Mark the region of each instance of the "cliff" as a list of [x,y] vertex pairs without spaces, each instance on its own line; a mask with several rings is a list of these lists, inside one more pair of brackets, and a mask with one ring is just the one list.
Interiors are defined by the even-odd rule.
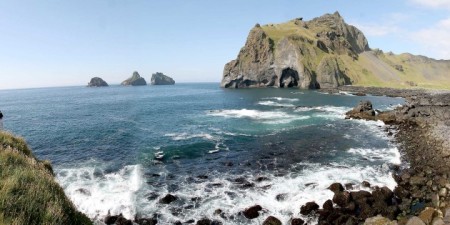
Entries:
[[151,80],[151,84],[154,85],[174,85],[175,83],[175,82],[171,77],[167,76],[162,73],[158,72],[152,74]]
[[244,46],[240,51],[236,59],[225,64],[221,86],[227,88],[266,87],[273,87],[322,88],[330,88],[350,84],[364,86],[393,87],[409,87],[413,86],[450,89],[450,61],[436,60],[421,56],[416,56],[409,54],[398,55],[370,49],[368,41],[362,32],[354,26],[347,24],[338,12],[326,15],[305,22],[301,17],[281,24],[256,25],[251,29]]
[[133,72],[132,76],[121,83],[121,85],[127,86],[131,85],[132,86],[138,86],[147,85],[147,83],[144,78],[141,77],[137,71]]
[[90,87],[107,87],[108,85],[102,78],[98,77],[95,77],[91,79],[87,86]]
[[6,132],[0,131],[0,179],[1,183],[0,188],[0,224],[18,224],[37,225],[41,224],[56,225],[64,224],[71,225],[76,225],[93,224],[84,214],[77,211],[73,204],[65,195],[63,190],[55,181],[51,165],[48,161],[41,161],[35,158],[23,139],[14,136]]

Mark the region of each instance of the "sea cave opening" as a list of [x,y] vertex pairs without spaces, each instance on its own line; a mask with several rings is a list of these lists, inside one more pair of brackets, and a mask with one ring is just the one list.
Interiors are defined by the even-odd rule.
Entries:
[[291,68],[287,68],[283,70],[280,79],[280,86],[281,88],[288,87],[296,87],[298,86],[299,76],[297,71]]

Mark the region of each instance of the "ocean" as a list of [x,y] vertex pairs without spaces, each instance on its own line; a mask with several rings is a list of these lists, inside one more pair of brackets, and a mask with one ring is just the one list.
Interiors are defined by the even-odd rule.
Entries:
[[[346,120],[344,114],[362,100],[370,100],[376,108],[382,110],[391,109],[403,103],[404,99],[379,96],[355,96],[347,94],[326,94],[311,90],[287,89],[220,89],[218,83],[186,83],[169,86],[146,86],[132,87],[112,86],[104,88],[70,87],[11,90],[0,90],[0,109],[4,115],[4,128],[25,138],[38,159],[48,159],[52,162],[57,180],[78,209],[94,220],[101,220],[107,213],[123,215],[131,220],[136,215],[145,217],[158,216],[158,224],[172,224],[176,221],[198,220],[205,217],[221,221],[225,224],[260,224],[268,216],[275,216],[285,223],[291,218],[305,218],[299,214],[300,206],[309,201],[315,201],[321,205],[326,200],[332,198],[333,193],[325,188],[334,182],[353,183],[355,189],[365,189],[359,185],[363,180],[375,185],[395,187],[395,182],[391,176],[390,165],[400,163],[401,157],[393,140],[386,134],[383,122],[352,120]],[[243,209],[256,204],[261,205],[264,209],[261,216],[253,220],[246,219],[240,213]],[[158,201],[168,193],[177,196],[177,200],[169,204],[163,204]],[[222,214],[214,214],[218,208]]]

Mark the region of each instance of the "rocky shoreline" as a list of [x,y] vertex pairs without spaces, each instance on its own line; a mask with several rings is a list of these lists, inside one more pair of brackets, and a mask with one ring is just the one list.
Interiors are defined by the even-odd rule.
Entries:
[[[369,94],[406,98],[407,104],[389,112],[380,112],[375,110],[370,102],[362,102],[347,114],[348,119],[383,120],[387,126],[385,130],[388,135],[394,135],[403,159],[402,165],[392,165],[393,176],[398,185],[394,190],[384,187],[371,186],[367,181],[360,184],[363,190],[353,191],[353,185],[334,183],[329,188],[334,194],[333,198],[322,203],[309,202],[299,208],[300,214],[304,215],[307,221],[295,217],[288,223],[294,225],[309,224],[315,221],[322,225],[335,224],[365,224],[369,225],[382,224],[396,224],[419,225],[428,224],[433,225],[450,224],[450,150],[449,146],[450,134],[450,91],[406,90],[383,88],[375,88],[344,86],[337,89],[320,90],[329,93],[349,92],[362,96]],[[259,217],[259,212],[264,210],[260,205],[254,205],[242,210],[242,215],[249,219]],[[192,220],[174,224],[197,224],[201,225],[224,224],[220,221],[197,217],[198,221]],[[127,220],[119,215],[105,218],[106,224],[132,224],[131,220]],[[135,219],[134,222],[138,224],[157,224],[157,214],[151,218]],[[269,215],[263,223],[265,225],[282,225],[281,221]]]
[[350,92],[361,96],[367,94],[406,98],[407,104],[391,111],[376,113],[370,102],[363,101],[356,107],[347,113],[347,118],[374,120],[381,120],[390,126],[385,130],[390,135],[395,135],[395,139],[403,156],[403,161],[410,166],[402,168],[395,166],[393,176],[398,185],[393,191],[383,187],[373,187],[371,193],[366,191],[351,192],[347,191],[339,184],[333,184],[330,188],[335,194],[331,203],[335,203],[339,207],[336,209],[324,204],[323,209],[315,211],[319,216],[319,224],[360,224],[365,220],[364,224],[450,224],[450,128],[450,91],[433,91],[416,89],[410,90],[403,90],[387,88],[373,88],[345,86],[337,89],[321,90],[329,93]]

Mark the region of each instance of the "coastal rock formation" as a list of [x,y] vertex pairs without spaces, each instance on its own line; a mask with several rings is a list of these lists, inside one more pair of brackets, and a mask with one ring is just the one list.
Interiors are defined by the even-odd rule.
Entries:
[[89,82],[87,86],[90,87],[107,87],[108,85],[102,78],[98,77],[93,77],[90,82]]
[[147,83],[143,77],[142,78],[136,70],[131,77],[121,83],[121,85],[127,86],[131,85],[132,86],[140,86],[147,85]]
[[73,204],[65,194],[64,191],[55,180],[52,167],[49,161],[42,161],[37,159],[33,154],[23,139],[16,137],[9,133],[0,131],[0,163],[1,167],[0,178],[1,183],[0,188],[0,224],[39,224],[58,225],[62,224],[73,225],[83,224],[88,225],[93,223],[85,215],[78,211]]
[[[339,66],[339,58],[330,54],[345,54],[357,58],[357,54],[369,49],[367,41],[361,31],[345,22],[338,12],[319,17],[307,22],[299,20],[290,21],[286,24],[276,25],[256,26],[251,30],[246,43],[239,53],[238,58],[225,65],[221,86],[237,88],[248,87],[286,87],[317,88],[322,85],[326,87],[335,87],[349,82],[344,71]],[[284,32],[285,29],[297,29],[301,32]]]
[[152,74],[151,80],[151,84],[154,85],[174,85],[175,83],[175,81],[170,77],[160,72],[155,72],[157,73]]
[[279,24],[256,25],[250,31],[244,46],[239,52],[237,58],[226,64],[224,68],[221,87],[230,88],[273,87],[283,88],[288,87],[317,89],[318,88],[328,88],[351,84],[374,86],[407,87],[412,86],[425,86],[446,87],[450,86],[450,77],[447,73],[450,69],[450,61],[430,59],[426,57],[407,54],[396,55],[392,53],[385,53],[380,50],[370,49],[366,38],[360,30],[353,26],[346,23],[339,13],[335,12],[334,14],[326,14],[308,21],[304,21],[300,18]]

